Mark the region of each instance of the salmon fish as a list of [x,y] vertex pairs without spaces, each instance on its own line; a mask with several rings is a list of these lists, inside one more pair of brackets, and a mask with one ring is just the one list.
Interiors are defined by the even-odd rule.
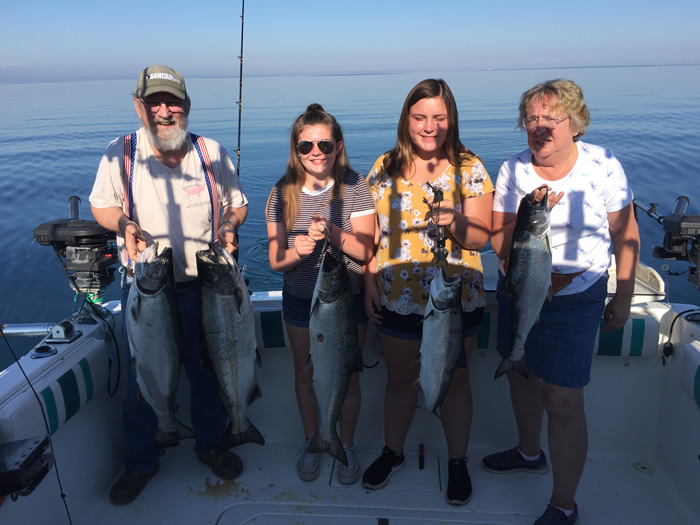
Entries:
[[507,272],[500,292],[510,296],[510,351],[508,356],[503,359],[496,371],[495,379],[511,370],[515,370],[525,377],[529,376],[524,348],[529,332],[537,321],[545,299],[551,296],[551,277],[552,261],[549,237],[550,215],[547,192],[541,202],[533,203],[529,194],[522,198],[518,209],[516,223],[514,230]]
[[140,394],[153,409],[158,419],[157,441],[165,445],[177,443],[182,439],[194,437],[194,432],[175,417],[177,388],[179,381],[181,360],[185,347],[185,342],[175,288],[172,251],[168,246],[158,255],[158,241],[139,254],[134,270],[134,280],[129,292],[125,313],[128,338]]
[[309,325],[310,339],[310,353],[307,366],[313,365],[313,387],[319,407],[319,430],[310,443],[309,450],[313,452],[326,452],[347,466],[347,457],[337,432],[336,426],[352,376],[363,369],[354,299],[347,267],[342,252],[337,258],[328,250],[323,255],[313,294]]
[[243,276],[235,260],[226,249],[216,243],[209,243],[209,249],[196,252],[198,274],[201,284],[202,352],[203,360],[212,370],[222,402],[229,417],[230,425],[224,440],[228,448],[245,443],[266,444],[263,435],[249,420],[246,412],[249,405],[262,395],[257,380],[257,369],[261,364],[256,342],[254,314],[249,292]]
[[419,353],[414,360],[414,363],[420,362],[421,367],[419,377],[415,384],[424,394],[424,409],[439,415],[438,410],[442,406],[460,357],[464,351],[464,340],[462,324],[462,277],[458,275],[448,279],[444,270],[441,266],[439,272],[431,281],[429,297],[424,315],[421,345]]

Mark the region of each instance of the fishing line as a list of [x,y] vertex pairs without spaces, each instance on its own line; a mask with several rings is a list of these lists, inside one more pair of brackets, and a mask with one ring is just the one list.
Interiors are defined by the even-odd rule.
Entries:
[[[53,462],[60,493],[60,497],[63,501],[64,507],[70,524],[73,523],[63,488],[59,471],[56,452],[55,452],[47,418],[45,410],[37,392],[32,384],[10,344],[8,339],[4,334],[0,326],[0,333],[5,341],[18,367],[34,395],[39,406],[48,438],[50,448],[53,455]],[[11,495],[12,502],[16,500],[19,496]]]

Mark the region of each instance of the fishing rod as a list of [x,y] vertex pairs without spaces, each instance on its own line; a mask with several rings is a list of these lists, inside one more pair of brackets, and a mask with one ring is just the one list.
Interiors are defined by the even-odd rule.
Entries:
[[242,96],[243,74],[243,40],[244,18],[244,0],[242,0],[241,23],[241,39],[239,61],[240,65],[239,74],[239,98],[237,103],[238,107],[238,127],[237,148],[236,152],[237,156],[236,168],[236,172],[240,178],[240,163],[241,141],[241,127],[242,105]]

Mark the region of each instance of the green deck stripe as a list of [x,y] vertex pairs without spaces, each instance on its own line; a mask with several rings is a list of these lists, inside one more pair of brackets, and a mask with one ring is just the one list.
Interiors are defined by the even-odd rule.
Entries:
[[285,344],[282,319],[282,313],[279,311],[275,311],[271,312],[261,312],[260,315],[261,330],[263,342],[265,348],[280,348],[285,347]]
[[78,386],[77,379],[73,370],[70,370],[62,375],[57,381],[60,385],[63,397],[65,409],[65,421],[68,421],[80,408],[80,394]]
[[41,393],[42,397],[43,397],[49,424],[49,431],[52,435],[57,429],[59,425],[58,414],[56,402],[54,394],[51,388],[47,386]]
[[700,368],[699,366],[696,370],[694,384],[694,399],[697,405],[700,407]]
[[644,319],[632,319],[632,334],[631,339],[630,350],[629,355],[634,357],[641,356],[643,351],[645,328],[645,324],[646,324]]
[[488,349],[489,343],[491,316],[490,312],[484,312],[483,322],[478,333],[477,340],[477,348],[484,349]]
[[[622,328],[608,332],[600,332],[599,335],[598,355],[607,356],[620,356],[621,354],[624,331],[624,327]],[[604,324],[604,320],[600,320],[600,328],[602,328]]]
[[79,363],[82,370],[83,376],[86,392],[86,402],[90,400],[93,396],[94,392],[94,388],[92,376],[90,366],[86,358],[83,358]]

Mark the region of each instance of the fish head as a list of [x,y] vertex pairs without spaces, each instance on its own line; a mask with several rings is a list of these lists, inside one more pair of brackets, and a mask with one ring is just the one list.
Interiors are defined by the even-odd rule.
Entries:
[[549,230],[550,222],[550,213],[548,197],[548,193],[545,188],[545,197],[539,202],[533,202],[532,194],[528,194],[522,198],[519,206],[517,215],[516,228],[521,231],[527,231],[538,237],[546,235]]
[[158,255],[158,241],[155,241],[152,245],[148,246],[144,251],[139,253],[134,270],[134,274],[135,280],[140,290],[145,293],[152,293],[161,289],[167,282],[173,278],[173,264],[172,249],[168,246]]
[[210,288],[219,293],[230,294],[235,289],[238,284],[239,278],[239,268],[235,260],[225,248],[216,243],[209,243],[209,248],[205,250],[196,251],[196,256],[198,275],[202,285]]
[[325,302],[331,302],[351,286],[349,276],[344,258],[341,253],[336,258],[331,251],[327,250],[324,254],[321,261],[316,287],[319,297]]
[[458,274],[451,277],[448,277],[443,267],[440,267],[440,271],[432,280],[430,286],[430,300],[433,306],[436,310],[443,311],[457,306],[461,304],[462,290],[462,276]]

